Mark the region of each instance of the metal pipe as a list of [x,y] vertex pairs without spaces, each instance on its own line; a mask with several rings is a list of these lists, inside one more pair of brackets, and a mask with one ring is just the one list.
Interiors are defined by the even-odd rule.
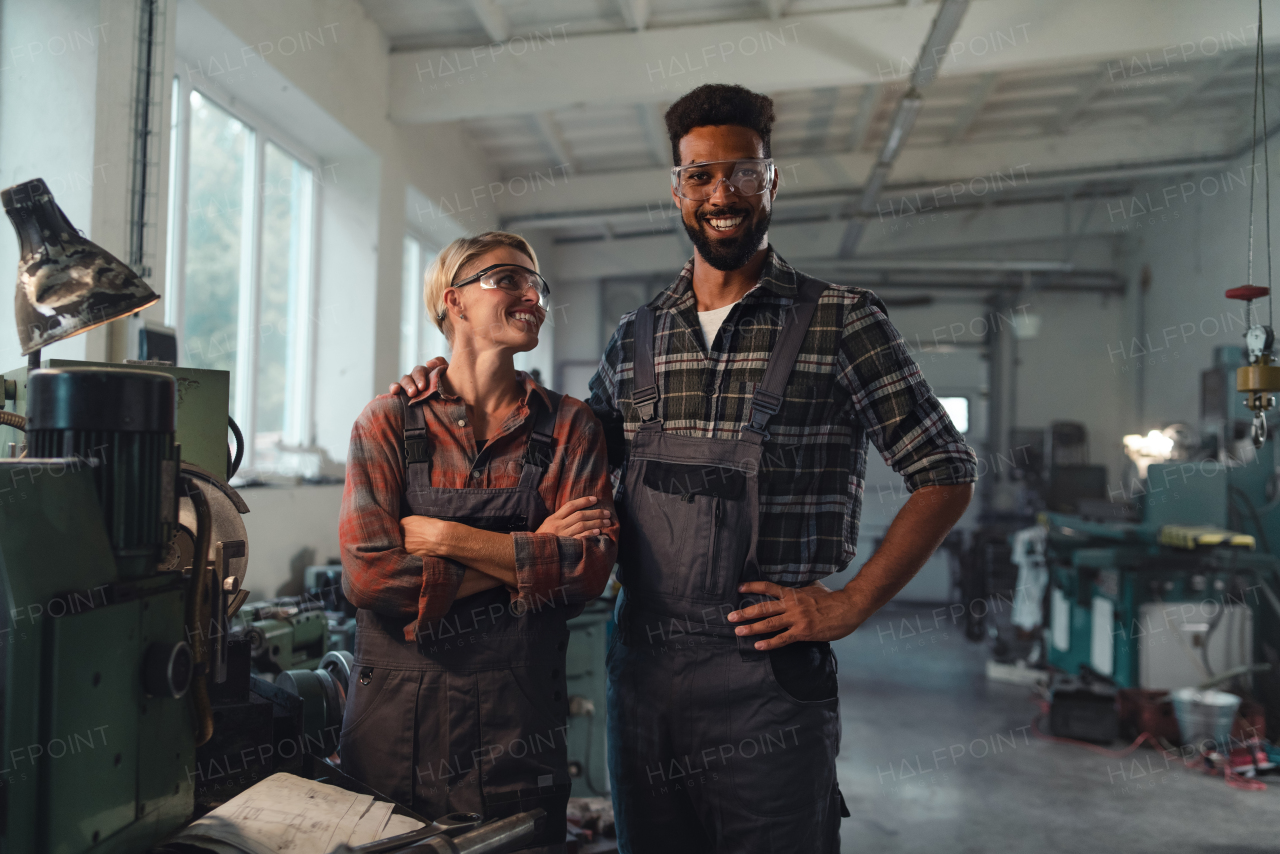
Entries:
[[[859,212],[865,215],[874,210],[880,186],[885,183],[893,165],[903,148],[924,102],[922,92],[936,79],[941,63],[948,53],[947,47],[958,28],[969,6],[969,0],[941,0],[929,33],[921,47],[921,52],[912,73],[911,84],[898,102],[882,147],[858,205]],[[846,228],[837,252],[840,258],[852,257],[866,229],[855,219]]]
[[1076,268],[1074,264],[1058,261],[1036,260],[874,260],[828,259],[813,259],[805,262],[806,268],[832,268],[838,270],[920,270],[1015,272],[1043,272],[1066,273],[1073,272]]
[[188,593],[186,618],[188,635],[192,640],[194,668],[191,690],[195,703],[196,725],[196,746],[202,745],[210,739],[214,728],[212,711],[207,688],[208,639],[206,634],[211,623],[210,570],[208,555],[212,533],[212,517],[208,502],[195,480],[188,475],[182,475],[180,479],[185,493],[191,499],[197,518],[197,529],[194,546],[191,585]]
[[539,808],[484,824],[477,829],[453,838],[441,834],[405,849],[403,854],[506,854],[524,846],[535,834],[540,823],[547,813]]
[[[1133,179],[1212,170],[1229,166],[1231,158],[1212,158],[1174,161],[1144,165],[1115,164],[1107,166],[1026,174],[1017,184],[1020,189],[1067,184]],[[638,218],[653,222],[654,208],[652,204],[647,207],[632,207],[568,211],[561,213],[517,215],[501,219],[503,228],[518,231],[523,228],[546,228],[588,226],[598,227],[601,219]],[[780,208],[861,195],[866,187],[848,188],[782,195],[775,201],[775,212]],[[892,186],[884,195],[898,197],[947,185],[949,181],[942,179],[934,181],[920,181]],[[1023,202],[1011,201],[1007,204],[1017,204]],[[668,218],[677,218],[673,212]],[[1027,203],[1040,203],[1039,199]],[[835,219],[851,219],[847,216]]]

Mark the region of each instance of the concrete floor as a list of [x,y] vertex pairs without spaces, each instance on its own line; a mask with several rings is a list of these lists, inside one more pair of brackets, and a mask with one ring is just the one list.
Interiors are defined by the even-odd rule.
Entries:
[[1036,711],[1029,688],[987,681],[984,674],[986,648],[965,640],[961,626],[935,621],[931,609],[894,605],[835,646],[839,662],[843,735],[837,773],[852,815],[842,823],[842,852],[917,852],[961,854],[1043,852],[1178,852],[1188,854],[1257,854],[1280,850],[1280,775],[1261,778],[1272,782],[1264,792],[1239,791],[1143,748],[1122,760],[1098,755],[1082,748],[1037,739],[1029,728]]

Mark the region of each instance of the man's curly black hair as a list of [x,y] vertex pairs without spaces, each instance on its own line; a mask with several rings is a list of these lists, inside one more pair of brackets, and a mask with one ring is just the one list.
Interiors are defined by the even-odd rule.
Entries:
[[671,143],[674,165],[680,165],[679,142],[693,128],[704,126],[734,125],[749,128],[762,138],[765,157],[771,157],[770,136],[775,117],[773,101],[767,96],[755,93],[741,86],[721,84],[706,84],[696,88],[676,101],[664,115]]

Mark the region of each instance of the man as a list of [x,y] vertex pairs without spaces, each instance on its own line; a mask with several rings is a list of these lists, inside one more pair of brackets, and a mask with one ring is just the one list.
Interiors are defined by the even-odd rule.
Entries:
[[[826,284],[793,270],[769,245],[767,231],[779,181],[770,154],[773,101],[738,86],[703,85],[678,100],[665,115],[673,150],[672,197],[696,252],[674,283],[648,305],[623,317],[590,384],[589,404],[604,426],[611,466],[621,470],[618,627],[609,650],[609,767],[622,853],[837,852],[843,803],[834,774],[840,734],[835,662],[828,642],[848,635],[898,592],[931,555],[970,501],[977,462],[911,359],[878,298],[867,290]],[[841,591],[828,590],[819,579],[842,569],[854,557],[868,438],[913,491],[876,552]]]

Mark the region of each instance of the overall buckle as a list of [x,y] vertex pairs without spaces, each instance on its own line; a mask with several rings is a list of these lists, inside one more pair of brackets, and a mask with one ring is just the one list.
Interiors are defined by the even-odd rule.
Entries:
[[643,422],[652,422],[655,418],[655,405],[659,396],[657,384],[635,390],[632,401]]
[[779,411],[783,402],[783,397],[758,388],[751,399],[750,408],[750,423],[744,424],[743,429],[759,435],[767,440],[770,436],[766,429],[768,420]]

